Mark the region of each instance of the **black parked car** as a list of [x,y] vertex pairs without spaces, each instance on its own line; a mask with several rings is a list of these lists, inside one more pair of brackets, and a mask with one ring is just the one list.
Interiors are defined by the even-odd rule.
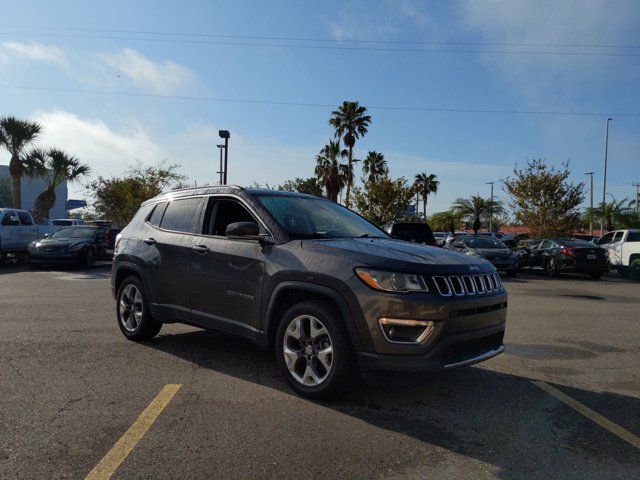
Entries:
[[105,254],[104,240],[105,228],[93,226],[73,226],[63,228],[42,239],[29,244],[27,251],[27,260],[30,265],[59,264],[77,264],[87,267],[93,266],[94,262]]
[[433,246],[439,246],[430,226],[424,222],[393,221],[387,224],[382,229],[393,238],[416,243]]
[[563,272],[570,272],[586,274],[593,279],[600,279],[607,268],[608,251],[584,240],[572,238],[551,238],[532,241],[527,247],[517,251],[520,268],[543,268],[549,276],[557,276]]
[[358,215],[333,201],[295,193],[234,187],[207,187],[173,191],[144,203],[130,224],[121,232],[116,246],[111,279],[118,325],[124,335],[131,340],[149,339],[158,333],[163,322],[179,322],[238,334],[274,351],[285,380],[300,394],[323,398],[351,388],[362,370],[445,370],[483,361],[502,352],[508,297],[493,266],[486,261],[458,253],[393,239]]
[[518,267],[518,258],[510,249],[499,240],[490,236],[476,235],[467,235],[457,237],[451,242],[445,248],[469,255],[485,259],[492,263],[497,270],[506,272],[508,276],[512,277],[516,275]]

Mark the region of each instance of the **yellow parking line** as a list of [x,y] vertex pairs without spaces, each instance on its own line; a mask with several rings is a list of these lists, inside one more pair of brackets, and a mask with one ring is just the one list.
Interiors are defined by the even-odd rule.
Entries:
[[578,412],[607,430],[640,450],[640,437],[627,430],[592,410],[585,405],[575,400],[554,387],[545,382],[539,381],[531,381],[537,386],[551,395],[569,406]]
[[119,466],[133,449],[164,409],[170,402],[180,388],[181,384],[166,384],[158,394],[139,416],[136,420],[102,459],[88,474],[85,480],[106,480],[110,478]]

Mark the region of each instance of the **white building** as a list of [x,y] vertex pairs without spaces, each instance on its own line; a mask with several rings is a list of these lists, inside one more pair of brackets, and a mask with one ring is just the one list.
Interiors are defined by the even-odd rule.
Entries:
[[[22,208],[30,211],[33,209],[36,198],[41,192],[45,190],[46,186],[44,181],[37,179],[31,179],[27,177],[23,177],[21,181],[22,191]],[[67,182],[64,182],[55,189],[56,197],[56,203],[49,213],[49,219],[61,218],[65,218],[67,214],[66,207],[68,196]],[[11,181],[8,165],[0,165],[0,179],[7,178]],[[11,205],[6,206],[11,208]]]

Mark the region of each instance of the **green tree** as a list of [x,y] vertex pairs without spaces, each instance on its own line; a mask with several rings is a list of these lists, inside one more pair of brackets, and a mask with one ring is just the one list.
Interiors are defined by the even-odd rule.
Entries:
[[416,192],[422,196],[423,206],[423,215],[426,220],[426,209],[428,201],[428,197],[431,193],[435,194],[438,190],[439,184],[440,183],[437,179],[437,175],[433,174],[428,175],[424,172],[419,174],[415,175],[414,184],[414,188]]
[[367,181],[370,183],[375,183],[381,178],[387,176],[389,172],[387,163],[383,154],[375,151],[369,151],[367,156],[363,162],[363,172]]
[[335,137],[342,140],[345,146],[348,150],[348,162],[347,167],[345,205],[348,209],[350,206],[350,193],[353,183],[353,150],[356,140],[366,134],[372,118],[366,114],[366,107],[362,106],[356,101],[344,101],[338,108],[332,112],[329,123],[335,130]]
[[391,179],[387,177],[383,177],[374,183],[366,182],[363,188],[357,187],[354,188],[354,204],[360,214],[376,225],[381,226],[401,216],[411,201],[414,193],[412,187],[407,186],[407,181],[405,178]]
[[510,196],[510,205],[513,210],[516,221],[529,227],[534,237],[540,237],[566,234],[573,230],[579,222],[580,215],[579,208],[584,199],[584,183],[573,183],[568,180],[570,174],[568,162],[564,162],[561,168],[550,167],[541,159],[528,161],[525,169],[514,168],[512,177],[508,177],[503,180],[507,192]]
[[41,132],[42,128],[38,123],[21,120],[11,116],[0,119],[0,145],[4,146],[8,151],[11,157],[9,166],[9,170],[12,180],[12,207],[18,209],[22,208],[21,195],[21,179],[24,173],[24,155],[25,149],[37,136]]
[[316,157],[316,161],[315,174],[321,187],[325,189],[327,198],[335,202],[337,201],[338,195],[346,183],[347,173],[347,166],[340,163],[339,158],[344,157],[346,152],[340,148],[339,142],[330,141],[322,149]]
[[73,157],[58,149],[53,148],[48,150],[40,149],[34,149],[27,156],[24,161],[26,174],[32,178],[38,178],[44,181],[46,188],[38,196],[35,201],[33,212],[34,219],[36,223],[40,223],[49,217],[49,212],[56,202],[56,196],[55,189],[61,184],[65,182],[74,182],[89,174],[90,168],[86,165],[81,164],[77,158]]
[[494,215],[499,215],[505,212],[501,202],[495,200],[485,199],[478,195],[474,195],[467,199],[463,198],[458,198],[454,203],[452,209],[462,220],[471,223],[475,234],[482,227],[482,223],[487,219],[490,212],[492,211]]
[[8,208],[12,207],[12,197],[11,180],[8,178],[0,178],[0,208]]
[[144,166],[138,163],[121,177],[105,178],[101,176],[87,185],[88,194],[94,199],[93,207],[98,217],[111,220],[115,224],[123,227],[128,224],[144,201],[154,197],[175,183],[182,181],[185,177],[177,173],[178,165],[172,165],[166,166],[162,163],[154,166]]
[[310,177],[308,178],[296,178],[292,180],[286,180],[283,184],[276,187],[277,190],[283,190],[285,191],[302,193],[322,197],[323,195],[323,191],[318,179],[314,177]]
[[455,210],[452,209],[440,212],[436,212],[429,218],[428,222],[430,226],[433,230],[440,231],[448,231],[454,234],[458,227],[461,221],[460,216]]

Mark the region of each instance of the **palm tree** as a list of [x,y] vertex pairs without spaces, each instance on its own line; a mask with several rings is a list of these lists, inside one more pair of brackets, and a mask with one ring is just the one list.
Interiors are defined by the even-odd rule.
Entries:
[[639,219],[634,210],[635,200],[624,199],[618,202],[616,201],[602,203],[597,207],[592,210],[588,207],[585,213],[586,222],[590,218],[603,218],[604,228],[609,231],[617,228],[634,228],[638,225]]
[[428,199],[428,195],[432,193],[434,194],[437,193],[439,184],[440,183],[437,179],[437,175],[433,174],[427,175],[425,172],[415,175],[414,188],[419,195],[422,195],[423,207],[423,214],[426,220],[426,210]]
[[[349,171],[353,172],[353,148],[357,139],[366,134],[372,118],[366,114],[366,107],[362,106],[356,101],[344,101],[340,107],[332,112],[329,124],[335,128],[335,137],[343,140],[344,144],[348,149],[348,165]],[[350,192],[353,182],[353,178],[348,178],[346,185],[345,207],[350,208]]]
[[346,150],[341,150],[339,141],[330,141],[324,146],[316,157],[315,175],[317,176],[320,186],[325,189],[327,198],[335,202],[337,201],[338,195],[344,186],[349,175],[348,166],[340,163],[338,159],[346,155]]
[[367,181],[373,184],[381,178],[388,175],[388,166],[383,154],[375,151],[369,151],[367,156],[364,160],[363,165],[363,173],[368,176]]
[[25,161],[26,167],[26,172],[29,177],[36,177],[40,178],[45,182],[46,186],[45,190],[38,195],[35,202],[33,212],[34,219],[38,224],[48,217],[50,209],[55,205],[56,197],[55,188],[59,185],[67,181],[72,182],[76,181],[80,178],[89,174],[90,168],[86,165],[81,164],[77,158],[71,156],[60,150],[56,149],[42,150],[44,149],[35,149],[30,152]]
[[0,144],[7,149],[11,156],[9,167],[9,171],[12,179],[12,198],[13,208],[19,209],[22,208],[21,197],[21,178],[24,172],[24,162],[23,153],[26,146],[34,140],[37,135],[41,132],[42,128],[38,123],[21,120],[11,116],[0,119]]
[[432,229],[442,231],[448,231],[454,234],[461,218],[457,212],[451,208],[450,210],[439,212],[437,212],[430,216],[429,220],[429,224]]
[[486,218],[489,212],[493,212],[494,215],[504,213],[504,208],[501,202],[496,200],[485,199],[476,194],[468,199],[458,198],[454,203],[452,209],[461,219],[472,223],[472,227],[475,234],[481,228],[483,220]]

